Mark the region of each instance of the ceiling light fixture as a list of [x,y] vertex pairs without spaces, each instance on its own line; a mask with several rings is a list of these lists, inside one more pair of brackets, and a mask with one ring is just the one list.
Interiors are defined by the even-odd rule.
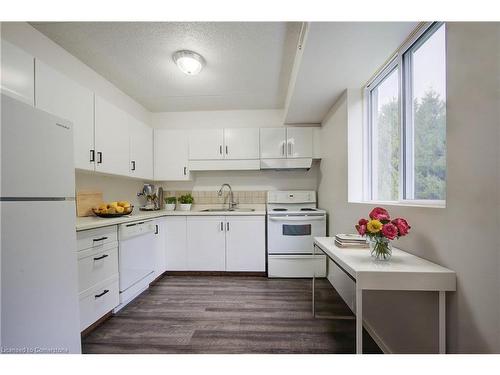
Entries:
[[173,56],[173,60],[176,64],[179,69],[184,73],[188,75],[195,75],[199,73],[205,65],[205,61],[203,57],[199,54],[195,52],[186,50],[182,50],[174,53]]

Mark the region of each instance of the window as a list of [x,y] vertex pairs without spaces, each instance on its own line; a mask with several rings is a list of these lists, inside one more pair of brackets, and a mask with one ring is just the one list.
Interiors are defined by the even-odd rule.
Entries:
[[370,129],[371,139],[372,171],[372,198],[375,200],[394,201],[399,199],[400,163],[400,132],[399,109],[399,93],[398,72],[398,68],[394,68],[370,91],[371,113],[371,125]]
[[445,49],[445,25],[441,23],[434,23],[429,25],[398,51],[396,55],[384,69],[366,86],[367,120],[366,130],[368,150],[365,195],[366,199],[372,201],[418,202],[419,201],[443,203],[445,199],[446,175],[446,72]]

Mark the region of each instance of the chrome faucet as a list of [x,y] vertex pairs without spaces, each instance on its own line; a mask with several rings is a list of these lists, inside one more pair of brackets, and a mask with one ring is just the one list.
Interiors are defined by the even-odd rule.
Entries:
[[226,183],[224,183],[221,187],[218,192],[218,196],[221,197],[223,192],[224,187],[228,187],[229,189],[229,202],[228,202],[230,210],[235,208],[237,205],[238,204],[234,201],[234,197],[232,189],[230,185]]

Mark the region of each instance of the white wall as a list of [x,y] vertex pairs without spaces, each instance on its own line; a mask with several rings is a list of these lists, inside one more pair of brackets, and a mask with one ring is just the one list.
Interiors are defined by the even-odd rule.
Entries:
[[101,96],[146,124],[151,124],[151,113],[138,103],[96,72],[31,26],[25,22],[1,22],[1,38],[8,41],[49,65],[76,82]]
[[141,191],[144,183],[143,181],[134,179],[127,177],[123,177],[99,174],[77,170],[75,174],[75,179],[76,191],[99,191],[103,192],[103,198],[105,202],[124,200],[130,201],[134,206],[139,207],[145,203],[142,199],[137,197],[137,193]]
[[152,113],[152,124],[154,128],[187,129],[238,127],[278,127],[283,126],[283,110],[228,110],[224,111],[200,111],[178,112],[168,112]]
[[[448,293],[447,314],[447,349],[453,353],[500,353],[500,244],[498,232],[500,225],[500,125],[500,96],[499,92],[500,62],[499,54],[500,36],[499,24],[449,23],[447,29],[447,208],[387,207],[392,215],[406,217],[412,226],[412,233],[395,244],[402,249],[457,271],[457,293]],[[410,292],[365,292],[363,306],[366,319],[390,350],[398,353],[437,352],[437,293]],[[358,219],[366,216],[373,205],[348,203],[347,144],[349,104],[347,92],[336,104],[322,131],[323,157],[319,174],[319,204],[330,212],[329,229],[330,235],[340,232],[352,232]]]

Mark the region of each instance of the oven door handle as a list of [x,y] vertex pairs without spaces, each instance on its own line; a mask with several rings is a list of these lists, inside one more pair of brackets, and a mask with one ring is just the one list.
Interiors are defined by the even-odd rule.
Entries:
[[268,220],[275,221],[315,221],[324,220],[326,216],[303,216],[285,217],[287,216],[274,217],[270,216]]

